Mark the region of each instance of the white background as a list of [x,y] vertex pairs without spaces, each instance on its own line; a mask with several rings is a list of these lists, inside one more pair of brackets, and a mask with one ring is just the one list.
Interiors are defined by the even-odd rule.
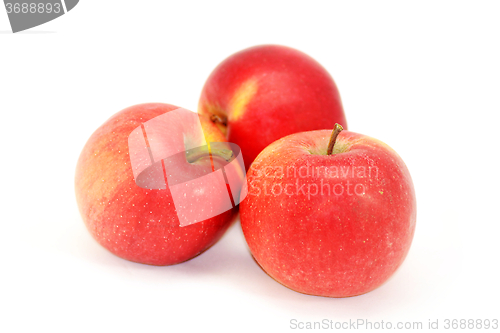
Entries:
[[[499,319],[499,182],[500,2],[383,2],[286,1],[218,2],[82,0],[71,12],[53,21],[20,34],[12,34],[4,8],[0,8],[0,168],[1,184],[0,247],[0,332],[184,332],[279,332],[291,330],[291,318],[302,322],[326,320],[341,321],[362,319],[379,322],[422,321],[425,329],[430,318],[443,328],[445,319]],[[344,299],[334,299],[304,295],[289,290],[268,277],[252,260],[238,223],[213,248],[189,262],[169,267],[154,267],[128,262],[112,255],[94,241],[84,227],[75,202],[73,180],[77,157],[91,133],[113,114],[126,107],[142,102],[165,102],[195,110],[205,80],[217,63],[238,50],[264,43],[284,44],[301,50],[318,60],[334,77],[342,96],[350,130],[378,138],[393,147],[404,159],[412,175],[417,195],[418,212],[415,239],[405,263],[385,285],[366,295]]]

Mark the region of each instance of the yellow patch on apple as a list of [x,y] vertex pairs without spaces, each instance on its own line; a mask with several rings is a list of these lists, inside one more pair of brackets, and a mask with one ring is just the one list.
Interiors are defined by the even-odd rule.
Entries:
[[257,92],[258,88],[258,84],[256,79],[252,78],[244,82],[237,90],[232,99],[230,104],[231,106],[231,111],[229,115],[230,122],[239,119],[244,114],[247,105]]

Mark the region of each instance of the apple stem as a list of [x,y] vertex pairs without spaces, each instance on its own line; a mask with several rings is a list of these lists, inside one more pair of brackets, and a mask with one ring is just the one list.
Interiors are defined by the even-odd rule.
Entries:
[[337,137],[339,134],[343,129],[343,128],[340,124],[336,123],[332,132],[329,143],[327,151],[327,155],[331,155],[333,151],[333,150]]
[[216,123],[220,123],[224,125],[225,126],[227,126],[227,116],[221,114],[221,115],[216,114],[212,114],[210,117],[211,121],[215,122]]

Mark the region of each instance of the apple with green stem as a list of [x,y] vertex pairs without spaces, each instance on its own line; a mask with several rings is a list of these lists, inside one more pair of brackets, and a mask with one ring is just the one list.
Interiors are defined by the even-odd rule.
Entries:
[[[207,249],[221,237],[236,215],[235,201],[240,188],[233,186],[243,179],[245,170],[235,163],[230,147],[225,147],[225,138],[218,128],[208,118],[172,105],[157,103],[149,103],[132,106],[114,115],[92,134],[82,151],[77,164],[75,179],[75,189],[78,206],[85,225],[93,237],[104,247],[119,257],[136,262],[154,265],[171,265],[190,259]],[[209,142],[217,142],[218,146],[210,150]]]
[[262,45],[249,48],[236,53],[226,59],[215,68],[204,85],[199,102],[198,113],[209,116],[230,141],[241,147],[247,169],[256,156],[268,145],[284,136],[297,132],[333,128],[335,122],[347,126],[340,96],[336,84],[328,72],[313,58],[295,49],[277,45]]
[[285,286],[301,293],[332,297],[347,297],[366,293],[382,285],[402,263],[408,253],[414,235],[416,219],[416,202],[413,184],[408,170],[403,161],[394,150],[380,141],[364,135],[343,130],[337,123],[334,130],[321,130],[292,134],[271,144],[259,154],[247,173],[246,198],[240,206],[241,225],[252,255],[263,269],[273,278]]

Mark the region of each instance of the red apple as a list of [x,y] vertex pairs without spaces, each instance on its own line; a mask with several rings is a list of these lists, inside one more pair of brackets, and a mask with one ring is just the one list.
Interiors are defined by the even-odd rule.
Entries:
[[408,169],[395,151],[380,141],[354,132],[342,131],[339,126],[332,136],[333,154],[327,154],[331,133],[330,129],[298,133],[285,137],[273,143],[261,152],[247,173],[248,186],[244,190],[248,195],[240,206],[241,225],[253,257],[269,275],[282,284],[300,293],[332,297],[345,297],[358,295],[371,291],[385,282],[403,262],[409,250],[414,233],[416,220],[416,203],[414,189]]
[[169,104],[143,104],[130,107],[114,115],[92,134],[81,154],[77,164],[75,180],[76,197],[79,209],[86,226],[94,238],[104,247],[119,257],[136,262],[154,265],[167,265],[179,263],[194,257],[215,243],[229,226],[236,213],[227,192],[228,188],[221,173],[214,172],[228,164],[227,158],[220,149],[209,154],[205,142],[224,142],[225,138],[216,126],[207,118]]
[[333,128],[334,124],[339,123],[346,128],[346,122],[339,93],[335,83],[327,71],[316,61],[300,51],[287,47],[275,45],[264,45],[246,49],[235,54],[224,60],[211,74],[204,86],[199,103],[198,113],[210,116],[227,136],[229,141],[239,145],[242,150],[247,169],[256,156],[268,145],[280,138],[293,133],[312,130]]

